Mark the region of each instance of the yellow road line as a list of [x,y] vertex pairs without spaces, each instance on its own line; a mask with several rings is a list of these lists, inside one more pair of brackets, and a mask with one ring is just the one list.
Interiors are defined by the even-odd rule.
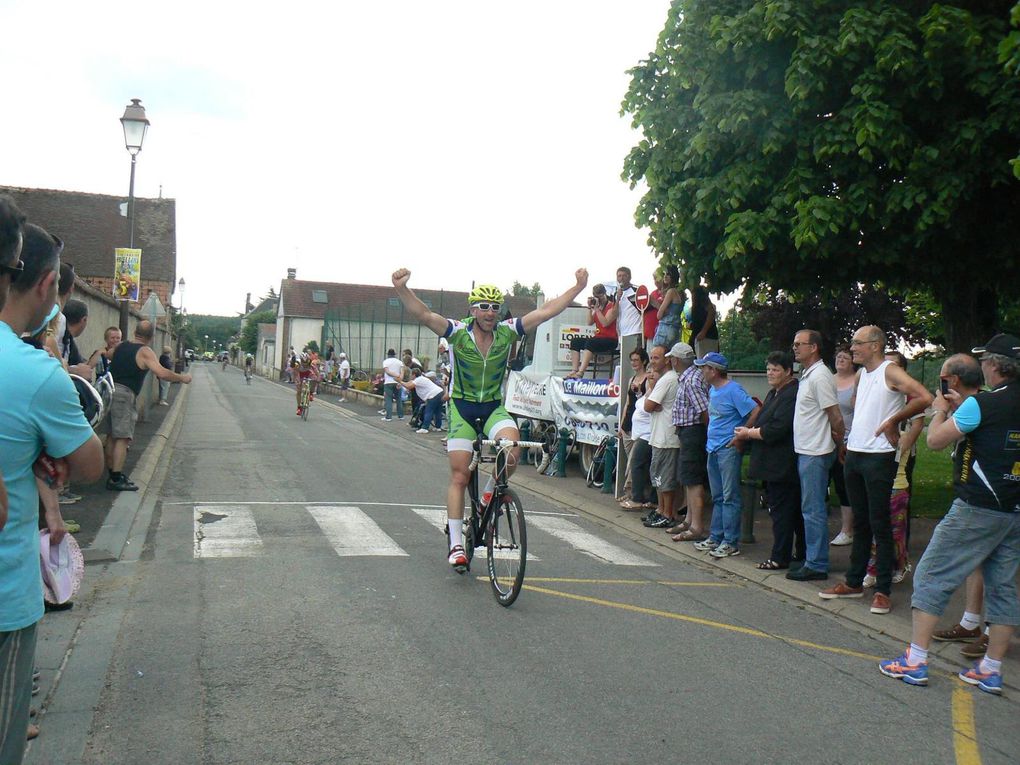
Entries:
[[[597,579],[542,577],[528,577],[526,582],[561,583],[598,584],[619,585],[645,585],[652,584],[682,587],[703,587],[726,588],[740,586],[732,583],[712,582],[696,582],[632,579]],[[478,577],[484,579],[488,577]]]
[[973,694],[966,689],[958,686],[953,690],[952,701],[954,744],[956,762],[960,765],[978,765],[982,762],[977,743],[973,706]]
[[541,593],[642,614],[687,622],[747,635],[769,639],[818,650],[870,660],[879,661],[882,657],[849,650],[771,634],[763,631],[667,611],[653,609],[586,596],[578,595],[525,584],[524,589]]
[[[586,596],[525,584],[523,588],[531,591],[632,612],[686,622],[760,638],[764,638],[811,649],[878,662],[882,657],[850,650],[772,634],[763,631],[667,611],[653,609]],[[974,720],[972,694],[963,688],[958,687],[953,690],[952,705],[954,747],[957,765],[981,765]],[[529,582],[538,580],[529,577]],[[556,581],[547,579],[541,581]]]

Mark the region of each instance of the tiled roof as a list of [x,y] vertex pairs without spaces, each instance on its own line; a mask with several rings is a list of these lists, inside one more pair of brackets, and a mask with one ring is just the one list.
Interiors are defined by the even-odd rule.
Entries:
[[[127,203],[127,197],[58,190],[0,186],[0,193],[9,195],[30,220],[63,239],[65,246],[62,259],[74,265],[76,273],[84,277],[113,277],[115,248],[129,246],[129,220],[120,214],[120,206]],[[176,251],[175,200],[141,198],[135,197],[135,247],[142,249],[142,279],[176,283]]]
[[[289,279],[283,279],[280,292],[283,305],[282,316],[323,319],[328,309],[331,315],[353,320],[399,322],[404,316],[404,312],[392,286],[359,285]],[[462,317],[467,315],[467,292],[420,289],[414,289],[415,295],[421,299],[435,312],[443,316]],[[535,308],[536,302],[534,297],[507,297],[507,306],[514,316],[519,317]],[[326,297],[326,303],[313,301],[313,291],[323,291]]]
[[260,342],[263,338],[270,339],[275,339],[276,331],[276,325],[273,323],[259,323],[257,326],[257,336]]

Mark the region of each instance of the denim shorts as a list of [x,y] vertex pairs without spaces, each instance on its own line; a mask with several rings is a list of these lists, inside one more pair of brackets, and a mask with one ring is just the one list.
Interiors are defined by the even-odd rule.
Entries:
[[993,624],[1019,626],[1020,622],[1020,604],[1015,581],[1020,559],[1020,513],[1010,513],[977,507],[956,498],[947,514],[937,526],[931,540],[920,561],[915,574],[912,607],[937,616],[942,615],[953,593],[973,571],[980,567],[984,575],[984,600],[985,620]]

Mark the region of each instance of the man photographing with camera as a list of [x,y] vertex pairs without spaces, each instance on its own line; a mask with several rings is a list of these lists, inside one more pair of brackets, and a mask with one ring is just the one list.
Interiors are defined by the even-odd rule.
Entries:
[[565,377],[570,378],[582,378],[596,353],[612,353],[617,348],[617,333],[615,321],[606,316],[614,304],[603,284],[595,284],[587,301],[588,313],[588,324],[596,326],[596,333],[590,337],[576,337],[570,340],[572,371]]

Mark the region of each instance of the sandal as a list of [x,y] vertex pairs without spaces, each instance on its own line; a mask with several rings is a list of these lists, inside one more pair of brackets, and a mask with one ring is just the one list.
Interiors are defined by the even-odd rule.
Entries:
[[666,529],[666,533],[672,535],[676,535],[684,532],[690,530],[690,524],[685,521],[681,521],[675,525],[670,527]]
[[699,534],[690,529],[687,529],[671,537],[674,542],[696,542],[701,541],[707,538],[707,536],[703,534]]
[[781,564],[771,559],[768,559],[756,565],[759,570],[767,570],[771,571],[776,570],[787,569],[788,565]]

